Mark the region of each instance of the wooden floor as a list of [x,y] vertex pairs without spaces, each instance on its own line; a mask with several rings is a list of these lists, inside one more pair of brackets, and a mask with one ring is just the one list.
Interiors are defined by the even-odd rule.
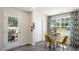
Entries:
[[[43,42],[40,42],[38,43],[33,46],[31,45],[27,45],[20,47],[9,50],[9,51],[63,51],[63,48],[59,47],[58,46],[56,50],[53,49],[53,48],[50,50],[47,46],[46,49]],[[79,51],[79,49],[74,49],[76,48],[69,47],[68,50],[66,48],[65,51]]]

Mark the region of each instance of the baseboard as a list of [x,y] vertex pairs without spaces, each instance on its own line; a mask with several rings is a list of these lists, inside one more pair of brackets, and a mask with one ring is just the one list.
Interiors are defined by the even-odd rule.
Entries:
[[37,44],[41,42],[43,42],[43,40],[37,42],[34,44]]
[[30,45],[35,46],[33,45],[37,44],[41,42],[43,42],[43,40],[40,41],[36,42],[35,42]]

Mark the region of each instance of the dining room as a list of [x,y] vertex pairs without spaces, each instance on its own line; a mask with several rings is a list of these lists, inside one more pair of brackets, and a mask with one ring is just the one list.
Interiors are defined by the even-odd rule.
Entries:
[[76,10],[74,11],[68,12],[59,14],[53,15],[47,17],[47,32],[43,35],[45,35],[45,45],[47,45],[46,42],[47,42],[50,44],[48,45],[50,49],[54,49],[55,51],[59,51],[60,48],[61,50],[62,51],[66,51],[64,50],[69,51],[71,47],[71,51],[73,48],[77,50],[79,47],[79,40],[78,42],[79,38],[79,35],[78,37],[79,30],[78,32],[79,28],[78,27],[79,23],[78,25],[79,18],[78,17],[79,13],[78,10]]

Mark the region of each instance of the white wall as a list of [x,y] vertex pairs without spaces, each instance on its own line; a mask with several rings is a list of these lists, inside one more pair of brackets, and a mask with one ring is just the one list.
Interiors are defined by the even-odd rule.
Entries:
[[[3,32],[3,37],[4,35],[3,40],[4,40],[3,43],[4,43],[3,45],[4,49],[8,48],[7,49],[18,46],[28,44],[28,43],[31,44],[32,42],[32,33],[30,32],[30,28],[31,22],[29,21],[32,21],[31,16],[32,16],[31,13],[21,11],[17,9],[13,8],[2,8],[3,10],[3,17],[4,25],[3,23],[4,27],[2,28],[5,28]],[[10,46],[10,45],[6,47],[5,47],[7,43],[6,40],[8,38],[7,35],[7,30],[8,32],[7,26],[8,28],[7,23],[7,19],[6,21],[7,17],[6,19],[7,16],[18,16],[19,18],[20,24],[18,25],[20,25],[19,29],[21,30],[20,38],[19,42],[14,44]]]
[[31,26],[32,21],[31,17],[31,13],[22,13],[22,17],[21,26],[21,32],[22,30],[21,37],[21,45],[29,44],[30,43],[31,45],[32,41],[32,37]]

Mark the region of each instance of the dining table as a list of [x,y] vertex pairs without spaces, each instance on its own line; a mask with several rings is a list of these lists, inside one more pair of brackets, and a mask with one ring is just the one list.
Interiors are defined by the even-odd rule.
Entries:
[[[57,47],[57,41],[63,41],[62,38],[60,38],[60,33],[54,33],[51,35],[51,38],[52,38],[53,42],[52,46],[55,51]],[[60,39],[59,39],[60,38]]]

